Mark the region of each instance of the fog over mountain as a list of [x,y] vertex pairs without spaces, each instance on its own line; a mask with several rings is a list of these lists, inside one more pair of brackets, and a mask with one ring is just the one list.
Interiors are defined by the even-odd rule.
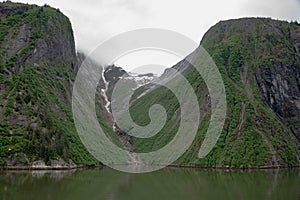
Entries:
[[[289,20],[287,21],[296,20],[300,21],[300,4],[299,0],[288,0],[284,1],[278,0],[267,0],[263,1],[257,0],[229,0],[225,1],[217,0],[206,1],[202,0],[195,0],[179,1],[165,0],[161,1],[157,0],[148,1],[128,0],[82,0],[78,1],[66,0],[31,0],[29,3],[28,0],[13,0],[13,2],[19,2],[42,5],[48,4],[59,9],[69,17],[74,28],[75,40],[78,49],[88,53],[95,49],[99,44],[115,35],[128,31],[140,28],[150,27],[167,29],[178,32],[187,36],[199,43],[205,32],[214,24],[222,20],[245,17],[270,17],[276,19]],[[142,53],[134,54],[129,58],[120,60],[117,64],[129,71],[142,64],[150,64],[145,61],[145,57],[157,58],[161,65],[170,67],[180,61],[182,58],[168,56],[161,52],[145,52],[144,56],[140,56]],[[154,72],[161,73],[161,70],[154,69]]]

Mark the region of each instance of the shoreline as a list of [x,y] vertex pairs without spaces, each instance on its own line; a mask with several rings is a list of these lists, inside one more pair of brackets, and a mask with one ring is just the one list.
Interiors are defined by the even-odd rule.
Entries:
[[167,167],[172,168],[179,168],[185,169],[183,168],[190,169],[196,169],[213,170],[255,170],[278,169],[293,169],[300,168],[300,165],[293,165],[291,166],[287,165],[269,166],[244,166],[240,167],[230,166],[217,166],[213,167],[205,166],[184,165],[170,165]]
[[88,166],[81,165],[79,166],[74,166],[70,167],[66,166],[44,166],[40,167],[26,166],[4,166],[0,167],[0,171],[45,171],[43,170],[52,171],[67,171],[77,169],[94,169],[103,168],[106,166],[102,165]]
[[[227,166],[217,166],[213,167],[205,166],[185,165],[172,164],[167,166],[166,167],[166,168],[187,169],[193,169],[214,170],[252,170],[281,169],[293,169],[300,168],[300,165],[294,165],[290,166],[286,165],[270,166],[245,166],[241,167]],[[56,171],[60,170],[61,171],[67,171],[77,169],[100,169],[108,167],[108,166],[103,165],[99,165],[91,166],[79,165],[81,166],[74,166],[70,167],[66,166],[45,166],[41,167],[25,166],[4,166],[0,167],[0,171],[44,171],[42,170]],[[160,164],[155,165],[159,167]],[[129,165],[127,164],[122,164],[125,165]]]

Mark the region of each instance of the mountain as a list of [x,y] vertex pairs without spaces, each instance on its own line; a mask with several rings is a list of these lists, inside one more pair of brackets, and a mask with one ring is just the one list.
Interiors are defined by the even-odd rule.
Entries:
[[59,11],[46,5],[42,7],[17,3],[5,2],[0,4],[0,103],[0,165],[14,166],[33,165],[59,165],[68,166],[76,164],[90,165],[98,163],[84,148],[76,132],[71,111],[72,87],[76,73],[80,63],[76,53],[73,33],[71,24],[68,18]]
[[138,88],[148,84],[155,79],[158,78],[156,74],[155,76],[153,73],[140,74],[131,72],[127,72],[122,68],[118,66],[114,65],[109,65],[105,67],[104,73],[102,79],[103,80],[108,83],[108,89],[107,93],[109,97],[109,101],[111,97],[111,92],[112,92],[116,83],[121,79],[134,82],[136,84],[136,88]]
[[[68,18],[58,10],[45,5],[41,7],[33,5],[5,2],[0,5],[0,165],[9,166],[57,166],[74,167],[78,165],[91,165],[100,164],[87,151],[81,142],[75,128],[71,109],[72,89],[75,77],[80,65],[86,59],[87,64],[102,67],[102,77],[99,81],[96,96],[96,104],[98,121],[109,138],[118,145],[130,151],[147,152],[159,149],[168,143],[176,134],[180,120],[180,107],[175,95],[166,88],[148,82],[154,79],[160,79],[171,76],[169,69],[159,78],[152,74],[132,74],[115,65],[103,67],[81,53],[76,53],[72,27]],[[233,20],[222,21],[211,28],[202,39],[201,44],[216,62],[225,84],[227,99],[227,114],[224,128],[215,148],[204,158],[198,159],[198,151],[203,141],[209,124],[211,103],[207,87],[198,73],[185,59],[172,67],[179,70],[190,83],[198,97],[201,120],[195,140],[191,146],[180,159],[176,161],[175,165],[190,165],[214,167],[258,167],[297,166],[300,162],[299,126],[300,118],[300,25],[296,22],[291,23],[264,18],[245,18]],[[158,102],[167,110],[167,121],[160,133],[153,137],[146,139],[132,138],[117,127],[111,115],[110,104],[113,88],[119,79],[134,82],[137,89],[132,97],[130,112],[134,121],[141,126],[147,125],[150,121],[148,113],[150,107]],[[197,49],[187,57],[195,59],[194,65],[198,65],[199,49]]]
[[127,136],[124,132],[117,127],[111,111],[111,99],[112,93],[118,81],[121,79],[124,81],[132,83],[135,87],[132,89],[136,89],[149,84],[154,80],[158,78],[157,76],[151,73],[141,74],[134,73],[125,71],[124,69],[118,66],[114,65],[103,66],[102,76],[99,83],[96,94],[96,111],[98,115],[98,120],[103,128],[104,128],[106,132],[108,137],[116,144],[120,147],[125,148],[132,151],[131,138]]
[[[299,165],[300,161],[299,145],[300,133],[299,127],[300,118],[300,25],[296,22],[291,23],[264,18],[245,18],[219,22],[208,31],[200,43],[208,52],[216,62],[225,84],[227,99],[227,114],[224,128],[216,146],[205,158],[199,159],[198,153],[208,127],[210,116],[210,102],[208,90],[203,80],[198,73],[187,61],[183,60],[173,67],[181,71],[193,87],[198,97],[201,117],[201,121],[196,138],[190,148],[175,164],[218,167],[246,167],[251,166],[259,167],[292,166]],[[159,149],[168,143],[174,136],[178,129],[180,109],[178,102],[173,94],[163,86],[147,92],[147,94],[135,100],[130,111],[135,122],[140,125],[147,125],[150,121],[148,114],[149,108],[156,103],[163,105],[167,110],[168,115],[167,122],[164,127],[156,136],[147,139],[131,138],[136,152],[149,152]],[[187,57],[197,60],[193,64],[198,66],[199,48]]]

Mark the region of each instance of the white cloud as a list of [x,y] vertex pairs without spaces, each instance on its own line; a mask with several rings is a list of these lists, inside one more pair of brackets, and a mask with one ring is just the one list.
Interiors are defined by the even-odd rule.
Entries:
[[300,1],[298,0],[284,0],[286,1],[278,0],[265,0],[263,1],[255,0],[253,1],[249,1],[245,3],[243,10],[245,13],[253,16],[257,15],[259,16],[272,17],[276,19],[284,19],[289,21],[292,20],[300,19]]
[[[151,27],[169,29],[185,35],[198,42],[199,42],[206,31],[213,25],[221,20],[244,17],[255,17],[260,16],[271,17],[277,19],[296,20],[300,21],[300,5],[299,0],[238,0],[185,0],[183,1],[167,0],[77,0],[31,0],[30,3],[35,3],[41,5],[46,3],[58,8],[70,18],[73,25],[78,49],[88,52],[97,47],[100,43],[114,35],[127,31],[139,28]],[[28,0],[17,0],[27,4]],[[162,57],[162,65],[167,64]]]

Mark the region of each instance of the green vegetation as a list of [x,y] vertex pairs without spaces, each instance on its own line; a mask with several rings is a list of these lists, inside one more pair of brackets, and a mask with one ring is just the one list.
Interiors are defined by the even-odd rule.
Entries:
[[[166,88],[161,87],[156,90],[150,93],[146,96],[142,97],[135,102],[131,108],[130,112],[132,116],[134,122],[141,126],[144,126],[151,122],[148,114],[149,108],[153,105],[157,103],[161,104],[167,111],[167,121],[165,126],[160,133],[149,139],[145,139],[133,138],[133,142],[135,145],[135,151],[140,152],[148,152],[154,150],[160,149],[169,141],[173,138],[176,133],[178,128],[176,120],[172,119],[172,117],[175,112],[179,108],[179,104],[176,98],[173,93]],[[176,113],[177,116],[180,115],[180,111]],[[169,134],[162,134],[167,132]]]
[[[10,14],[0,20],[0,66],[0,109],[4,111],[0,116],[2,118],[0,124],[0,165],[7,165],[6,160],[12,160],[16,159],[25,165],[30,164],[34,161],[40,159],[49,164],[51,159],[62,159],[68,162],[71,160],[78,164],[93,165],[98,163],[87,151],[81,142],[77,134],[73,120],[71,109],[71,88],[70,84],[73,80],[74,73],[70,67],[63,61],[59,60],[55,61],[56,64],[45,64],[42,66],[26,66],[25,60],[32,55],[38,40],[43,40],[51,44],[58,36],[68,34],[72,38],[72,29],[69,20],[61,12],[46,5],[42,7],[19,4],[16,9],[16,13]],[[30,32],[28,40],[14,55],[8,56],[7,49],[2,48],[6,42],[11,46],[14,38],[20,37],[21,29],[25,25]]]
[[[23,152],[32,160],[43,159],[47,162],[52,159],[62,158],[67,161],[70,159],[79,164],[92,164],[96,162],[85,149],[81,143],[74,126],[71,112],[70,103],[63,94],[67,94],[69,92],[66,87],[69,77],[63,74],[70,74],[65,66],[47,66],[43,67],[35,67],[27,68],[21,73],[14,76],[8,87],[7,101],[5,114],[6,118],[4,123],[1,124],[1,157],[6,157],[18,152]],[[20,126],[16,124],[8,123],[11,119],[20,116],[24,116],[28,125]],[[10,140],[9,130],[12,130],[12,139]],[[63,77],[57,77],[58,74]],[[6,151],[11,148],[10,152]]]
[[[193,143],[186,153],[175,163],[180,164],[186,164],[204,166],[229,166],[240,167],[273,165],[277,164],[282,165],[293,165],[297,164],[297,148],[291,132],[287,127],[266,105],[260,94],[260,90],[257,85],[255,75],[258,69],[262,70],[264,66],[291,65],[295,62],[291,39],[291,32],[300,30],[299,25],[285,22],[275,22],[270,19],[252,19],[253,29],[257,31],[246,33],[241,33],[235,30],[242,26],[242,21],[237,20],[224,23],[231,23],[228,31],[219,36],[219,32],[215,32],[218,26],[217,24],[208,36],[202,42],[202,44],[214,59],[222,75],[226,90],[228,107],[225,125],[222,133],[215,148],[203,159],[198,158],[198,152],[203,141],[209,124],[210,114],[210,104],[205,100],[208,93],[203,81],[197,72],[190,68],[183,73],[190,82],[198,96],[199,106],[206,107],[206,111],[199,126],[198,133]],[[180,118],[176,117],[180,111],[176,98],[168,91],[161,87],[134,101],[131,111],[132,116],[136,123],[140,125],[145,125],[149,123],[148,111],[151,105],[158,102],[168,110],[168,120],[163,129],[155,136],[145,140],[133,138],[133,144],[136,150],[140,152],[149,152],[160,148],[167,144],[176,134],[179,124]],[[282,31],[279,35],[276,31],[265,31],[263,24],[276,23],[276,27],[280,24],[278,29]]]
[[[215,61],[223,78],[226,91],[228,108],[226,122],[222,133],[215,148],[203,159],[198,159],[198,152],[203,141],[210,121],[210,100],[208,96],[208,90],[203,80],[196,70],[190,67],[182,73],[190,83],[197,95],[202,114],[197,135],[192,145],[176,163],[203,166],[230,166],[239,167],[273,165],[295,165],[299,154],[289,125],[297,126],[292,119],[281,119],[274,111],[262,94],[263,89],[258,84],[260,74],[274,70],[283,69],[287,66],[299,67],[299,59],[296,54],[297,49],[294,45],[295,38],[300,31],[300,27],[297,22],[289,23],[276,21],[269,19],[251,19],[251,23],[245,27],[243,20],[231,20],[224,30],[219,29],[217,25],[210,30],[203,40],[202,44]],[[71,87],[74,76],[74,72],[64,59],[46,62],[41,66],[26,66],[26,59],[33,55],[39,41],[54,43],[56,37],[68,34],[69,38],[73,37],[70,21],[58,10],[45,5],[42,7],[25,5],[19,7],[16,12],[0,19],[0,77],[0,119],[0,165],[5,165],[7,160],[17,159],[22,164],[29,164],[33,161],[43,159],[48,165],[52,159],[64,159],[67,163],[70,159],[77,164],[92,165],[98,163],[87,151],[82,144],[74,126],[71,109]],[[160,104],[167,110],[167,122],[162,130],[156,136],[146,139],[131,138],[134,150],[138,152],[148,152],[160,149],[173,139],[179,129],[181,109],[175,95],[165,87],[159,87],[137,100],[135,98],[145,90],[141,87],[133,96],[130,112],[134,121],[139,125],[144,126],[151,122],[148,113],[150,107],[155,104]],[[105,115],[102,97],[97,97],[97,113],[100,124],[111,140],[119,146],[122,146],[121,141],[112,130],[109,117]],[[24,25],[28,28],[29,32],[28,40],[15,52],[7,48],[13,45],[9,43],[19,36]],[[285,84],[289,84],[294,81],[291,75]],[[271,91],[270,96],[275,96],[276,91]],[[108,94],[110,98],[112,88],[109,88]],[[196,58],[194,65],[199,64]],[[72,65],[77,62],[72,59]],[[267,80],[270,85],[273,80]]]
[[[5,39],[9,34],[13,34],[13,37],[17,37],[20,31],[20,27],[24,25],[28,25],[30,30],[32,30],[30,36],[30,40],[25,47],[20,50],[14,55],[8,57],[5,49],[2,49],[2,46],[0,46],[0,73],[3,73],[5,69],[9,69],[15,66],[18,61],[22,61],[23,58],[27,56],[34,48],[38,39],[43,39],[43,34],[47,34],[47,37],[54,37],[58,31],[62,31],[63,34],[72,33],[72,29],[70,21],[61,12],[46,5],[42,7],[34,6],[35,5],[26,6],[24,5],[21,10],[0,20],[0,44],[2,44]],[[49,29],[49,24],[55,27],[55,29]]]

